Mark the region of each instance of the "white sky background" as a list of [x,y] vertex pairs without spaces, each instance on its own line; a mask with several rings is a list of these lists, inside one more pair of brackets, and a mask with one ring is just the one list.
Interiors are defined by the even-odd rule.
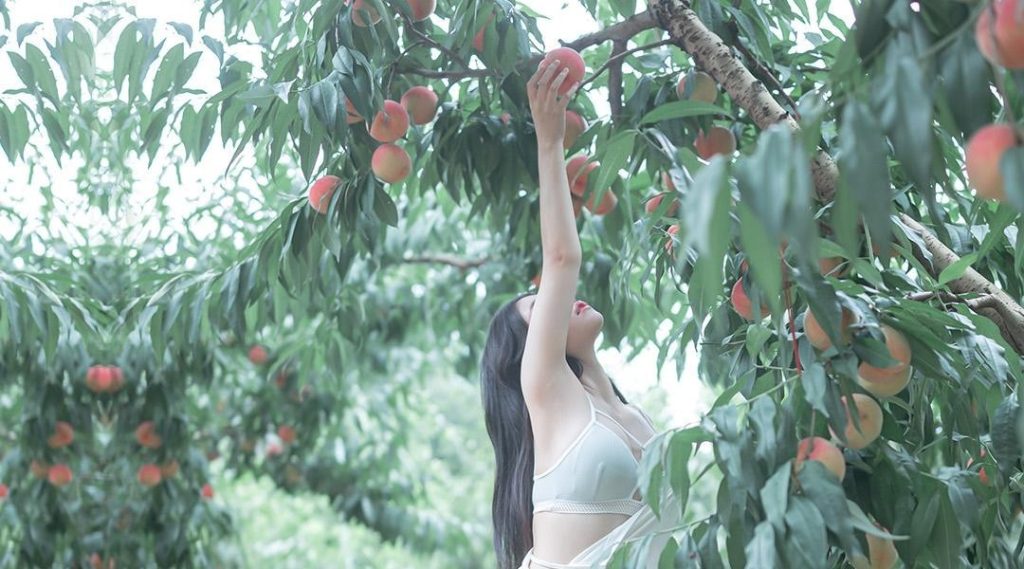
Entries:
[[[667,410],[657,420],[667,427],[694,423],[713,398],[713,393],[698,380],[696,370],[697,358],[691,347],[688,352],[687,365],[681,377],[676,377],[674,363],[668,362],[659,379],[656,370],[657,350],[649,349],[627,364],[624,355],[616,350],[603,350],[600,355],[608,372],[627,396],[642,403],[665,398]],[[113,213],[116,219],[106,219],[97,211],[87,206],[74,184],[76,164],[66,160],[63,168],[51,167],[54,198],[71,210],[81,212],[76,217],[83,225],[132,227],[146,218],[144,214],[157,191],[157,181],[146,178],[147,166],[143,161],[135,165],[140,174],[132,192],[130,210]],[[174,188],[173,194],[177,199],[169,200],[169,207],[181,206],[180,218],[195,209],[194,203],[208,203],[210,190],[223,190],[223,171],[232,151],[220,146],[216,136],[201,164],[182,168],[183,184],[173,180],[163,180]],[[560,41],[568,41],[598,30],[599,26],[578,1],[519,0],[547,18],[539,20],[538,25],[543,35],[546,49],[557,47]],[[13,167],[0,152],[0,181],[8,187],[0,187],[0,205],[13,207],[38,224],[43,202],[33,187],[41,181],[29,182],[28,168],[22,164]],[[45,22],[35,33],[51,36],[53,18],[71,18],[77,3],[61,1],[13,0],[8,3],[14,26],[33,21]],[[180,0],[170,1],[136,0],[123,3],[134,6],[140,18],[154,18],[166,28],[166,22],[183,22],[192,26],[199,41],[198,24],[200,0]],[[218,91],[216,58],[203,56],[194,74],[192,85],[212,93]],[[17,81],[7,57],[0,59],[0,91],[10,88]],[[830,7],[834,14],[852,23],[852,10],[847,2],[833,2]],[[609,109],[605,93],[594,92],[592,98],[599,113],[607,115]],[[204,31],[214,37],[223,36],[219,18],[210,18]],[[101,66],[112,57],[112,42],[108,42],[107,53],[97,53]],[[0,223],[0,242],[12,237],[13,229]],[[662,338],[671,328],[664,322],[659,331]],[[231,52],[240,56],[239,47],[231,47]],[[154,229],[139,226],[135,231],[150,231]],[[254,180],[244,180],[239,183],[259,184]],[[254,202],[253,209],[258,210],[262,205]],[[641,10],[646,2],[637,1]],[[16,41],[10,36],[8,47]],[[59,234],[60,228],[50,228]],[[305,188],[296,187],[296,193]]]

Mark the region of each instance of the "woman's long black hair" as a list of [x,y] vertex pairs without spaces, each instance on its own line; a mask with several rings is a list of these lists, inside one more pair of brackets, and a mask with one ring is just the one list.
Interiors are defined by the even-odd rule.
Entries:
[[[526,293],[518,296],[498,310],[491,321],[481,363],[481,392],[487,430],[495,452],[496,470],[492,503],[493,539],[498,569],[517,569],[528,551],[533,546],[532,523],[532,501],[534,458],[534,442],[531,424],[522,392],[520,369],[526,341],[528,325],[516,308],[516,302],[532,293]],[[566,360],[576,377],[582,378],[583,366],[579,359],[567,354]],[[612,381],[613,391],[624,404],[628,402]]]

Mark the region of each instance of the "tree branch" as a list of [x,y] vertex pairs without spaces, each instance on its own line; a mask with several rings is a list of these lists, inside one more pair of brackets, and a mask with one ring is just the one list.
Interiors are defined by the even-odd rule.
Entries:
[[[613,64],[618,61],[627,56],[640,51],[644,51],[675,43],[671,40],[664,40],[620,52],[612,51],[617,54],[612,57],[580,84],[580,91],[586,85],[594,80]],[[615,40],[617,43],[621,40]]]
[[612,56],[605,65],[610,67],[609,76],[609,100],[611,117],[613,122],[617,122],[622,110],[622,106],[623,76],[622,78],[623,56],[626,51],[627,40],[622,40],[618,39],[613,42]]
[[466,270],[479,267],[492,260],[488,257],[472,260],[463,259],[448,255],[440,254],[435,255],[427,255],[403,258],[401,262],[409,264],[441,264],[451,266],[462,270]]

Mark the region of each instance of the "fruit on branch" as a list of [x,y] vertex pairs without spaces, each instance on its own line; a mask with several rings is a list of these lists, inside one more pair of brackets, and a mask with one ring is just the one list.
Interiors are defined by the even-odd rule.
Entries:
[[175,477],[179,473],[180,469],[180,465],[176,459],[173,459],[167,462],[166,462],[160,466],[160,473],[163,479],[167,479]]
[[74,438],[74,430],[71,424],[64,421],[56,421],[54,433],[47,438],[47,443],[50,448],[57,449],[65,447],[71,444]]
[[49,467],[47,474],[47,478],[50,484],[59,487],[67,486],[73,479],[73,475],[71,470],[66,464],[57,464]]
[[321,214],[327,214],[333,193],[341,183],[341,179],[332,175],[327,175],[314,182],[310,187],[308,194],[308,199],[312,207]]
[[359,115],[351,101],[352,100],[346,99],[346,120],[347,124],[355,124],[363,121],[365,119],[360,115]]
[[661,173],[663,186],[668,190],[673,192],[677,191],[677,187],[675,185],[669,172],[665,171]]
[[162,480],[161,468],[154,464],[144,464],[139,469],[137,473],[137,480],[144,486],[149,487],[153,487],[159,484]]
[[212,499],[214,496],[214,491],[210,483],[205,483],[201,488],[201,495],[202,499],[207,501]]
[[1012,125],[1004,124],[990,124],[976,131],[969,140],[965,149],[965,158],[966,170],[969,182],[975,189],[978,196],[987,199],[1002,201],[1006,200],[1004,181],[1000,168],[1000,162],[1006,150],[1017,145],[1016,131]]
[[845,475],[846,465],[841,451],[832,443],[824,438],[815,436],[806,438],[800,441],[794,464],[794,468],[798,473],[806,460],[814,460],[821,463],[841,481]]
[[86,377],[86,386],[95,393],[103,393],[116,391],[115,384],[118,389],[123,381],[120,368],[112,366],[94,365],[88,369]]
[[567,47],[561,47],[549,51],[545,56],[544,61],[549,62],[556,60],[559,62],[559,68],[555,73],[555,77],[564,68],[568,68],[568,73],[558,90],[558,94],[563,95],[567,93],[575,83],[582,82],[586,71],[585,64],[579,53],[574,49]]
[[903,371],[885,379],[877,380],[868,380],[862,376],[858,377],[858,382],[860,386],[870,393],[878,397],[891,397],[904,390],[909,383],[912,375],[913,367],[907,366]]
[[[346,5],[352,5],[352,22],[358,26],[365,27],[375,25],[382,20],[380,15],[372,5],[368,5],[366,0],[355,0],[353,5],[353,0],[346,0]],[[369,18],[369,25],[364,17]]]
[[431,89],[424,86],[414,86],[405,92],[400,100],[401,105],[405,108],[412,120],[413,124],[420,125],[428,124],[432,121],[436,114],[438,103],[438,95]]
[[866,381],[881,382],[895,377],[908,368],[911,357],[910,346],[906,338],[901,332],[884,323],[881,328],[885,338],[885,343],[889,354],[896,362],[889,367],[881,368],[875,367],[865,362],[861,363],[858,370],[859,376]]
[[110,371],[111,381],[109,392],[118,392],[124,384],[123,373],[120,367],[114,366],[107,366]]
[[40,479],[44,479],[48,476],[49,466],[43,462],[38,460],[32,460],[30,464],[30,471],[33,476]]
[[257,344],[250,348],[249,349],[249,360],[257,365],[263,365],[268,360],[270,356],[264,347]]
[[735,152],[737,147],[735,137],[730,129],[719,126],[712,126],[705,135],[703,130],[699,131],[694,143],[695,149],[698,155],[705,160],[709,160],[714,156],[720,154],[730,156]]
[[[745,289],[741,278],[736,281],[732,288],[730,299],[734,311],[743,318],[750,321],[754,321],[753,310],[752,303]],[[759,320],[770,315],[770,310],[762,302],[761,311],[761,318],[756,320]]]
[[563,144],[564,149],[568,150],[588,128],[588,124],[584,118],[576,112],[571,110],[566,110],[565,117],[565,134]]
[[511,121],[511,114],[507,112],[503,112],[500,116],[499,118],[504,125],[509,125]]
[[597,196],[597,192],[595,191],[587,202],[586,205],[587,209],[596,215],[606,215],[616,208],[617,204],[617,198],[611,189],[607,189],[601,198],[600,204],[595,205],[595,200]]
[[481,26],[474,36],[473,43],[474,49],[478,52],[482,53],[484,51],[485,33],[488,28],[494,20],[494,13],[491,13],[482,27]]
[[140,445],[146,448],[157,449],[162,446],[162,438],[156,433],[154,421],[144,421],[135,429],[135,438]]
[[671,255],[673,254],[674,242],[674,236],[677,235],[680,228],[678,224],[674,224],[669,227],[667,231],[668,237],[664,246],[666,251]]
[[[854,405],[857,410],[859,419],[859,430],[855,425],[847,407],[847,400],[845,396],[840,398],[847,415],[847,421],[844,433],[848,447],[859,450],[865,448],[873,442],[880,436],[883,422],[883,416],[881,408],[873,398],[866,394],[856,393],[853,396]],[[835,432],[830,428],[831,433],[835,437]]]
[[[897,551],[891,539],[887,539],[870,534],[866,534],[866,538],[868,545],[869,559],[861,555],[850,558],[851,563],[855,569],[892,569],[896,566],[899,559]],[[875,525],[886,533],[890,532],[876,523]]]
[[387,183],[398,183],[403,181],[411,174],[412,165],[411,158],[405,150],[397,145],[388,143],[380,145],[373,153],[371,163],[372,170],[379,179]]
[[286,425],[278,426],[277,432],[278,436],[284,444],[292,444],[296,439],[296,432],[294,428]]
[[[817,349],[823,351],[827,350],[832,346],[832,342],[825,331],[817,320],[810,308],[808,308],[805,314],[804,325],[804,330],[809,342]],[[854,321],[854,314],[843,307],[839,327],[840,337],[843,341],[843,345],[849,344],[852,338],[852,334],[850,328]]]
[[275,457],[279,455],[283,452],[283,448],[278,443],[274,442],[270,442],[267,446],[265,453],[266,457],[269,458]]
[[1012,69],[1024,69],[1024,16],[1021,12],[1024,6],[1020,6],[1018,0],[995,0],[983,8],[976,22],[975,29],[975,37],[979,49],[986,59],[996,65]]
[[662,200],[668,197],[670,200],[670,204],[665,214],[669,216],[673,216],[677,213],[679,205],[678,201],[674,196],[674,192],[667,192],[658,194],[646,202],[645,211],[649,214],[654,214],[661,204]]
[[436,0],[407,0],[412,13],[412,19],[417,22],[427,19],[434,13],[436,6]]
[[[719,93],[718,86],[712,77],[706,73],[701,71],[684,74],[680,78],[677,85],[676,91],[679,98],[685,100],[691,100],[711,103],[715,102]],[[686,89],[688,84],[692,84],[692,90],[687,94]]]
[[0,500],[3,500],[7,498],[9,494],[9,489],[7,485],[2,483],[0,483]]
[[823,257],[818,260],[819,269],[822,276],[831,276],[839,278],[845,275],[848,271],[848,265],[843,257],[835,256],[830,257]]
[[385,100],[382,109],[375,116],[369,130],[370,136],[379,142],[386,143],[394,142],[403,137],[407,133],[409,126],[409,116],[405,109],[400,103],[393,100]]
[[574,213],[578,217],[582,207],[582,198],[585,192],[590,173],[599,166],[599,162],[590,162],[588,155],[578,155],[569,160],[566,169],[571,192],[576,199],[574,199]]

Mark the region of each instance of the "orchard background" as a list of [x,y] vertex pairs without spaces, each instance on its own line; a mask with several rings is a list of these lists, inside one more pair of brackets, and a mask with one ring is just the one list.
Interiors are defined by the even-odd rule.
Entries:
[[[1017,567],[1024,547],[1017,391],[1023,350],[1024,157],[1014,126],[1022,110],[1024,46],[1016,41],[1018,2],[863,0],[839,7],[829,2],[729,0],[569,1],[565,11],[504,1],[310,0],[205,0],[183,21],[147,17],[126,2],[69,3],[56,18],[34,19],[28,1],[0,2],[0,419],[0,567],[493,567],[489,513],[493,459],[483,426],[476,380],[486,326],[494,309],[540,277],[536,149],[524,84],[555,39],[582,54],[587,69],[565,150],[572,163],[584,260],[578,293],[606,316],[603,345],[629,358],[649,352],[673,384],[693,364],[702,383],[683,386],[691,400],[710,392],[697,421],[660,397],[669,387],[633,392],[668,425],[641,463],[643,491],[654,508],[664,485],[683,497],[684,522],[663,554],[661,567]],[[565,38],[573,24],[545,21],[537,12],[596,21],[592,31]],[[650,544],[643,540],[618,549],[612,566],[633,566]],[[403,94],[420,93],[409,129],[401,129]]]

